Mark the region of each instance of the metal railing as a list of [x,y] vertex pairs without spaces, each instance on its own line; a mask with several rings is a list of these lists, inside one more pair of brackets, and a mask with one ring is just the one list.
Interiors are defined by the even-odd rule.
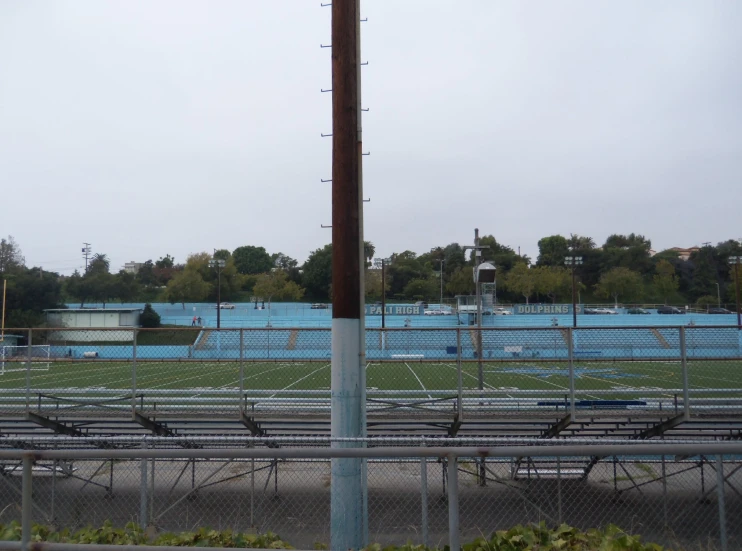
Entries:
[[[32,521],[72,528],[100,522],[104,517],[122,525],[131,520],[157,530],[192,529],[203,524],[218,529],[275,531],[290,543],[310,549],[317,542],[329,543],[329,468],[333,461],[353,459],[367,462],[368,505],[364,522],[372,540],[386,545],[411,541],[459,550],[462,541],[519,524],[542,521],[555,526],[564,522],[583,529],[615,524],[648,540],[688,549],[701,543],[725,550],[742,546],[742,459],[742,443],[602,443],[519,445],[481,441],[478,445],[430,446],[431,441],[409,439],[399,448],[372,439],[353,441],[357,447],[282,447],[287,441],[299,444],[301,439],[246,439],[240,448],[213,447],[178,449],[151,449],[158,439],[143,439],[140,447],[124,449],[112,447],[136,444],[133,439],[88,439],[85,443],[99,449],[0,449],[2,513],[6,518],[20,511],[22,542],[2,542],[3,549],[107,550],[108,546],[30,543]],[[317,439],[307,439],[304,444],[317,446]],[[341,443],[327,440],[325,446]]]

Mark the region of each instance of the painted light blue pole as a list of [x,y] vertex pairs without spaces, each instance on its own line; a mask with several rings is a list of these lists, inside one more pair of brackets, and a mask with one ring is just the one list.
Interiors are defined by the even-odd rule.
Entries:
[[[331,369],[332,387],[331,422],[331,437],[338,438],[361,435],[362,405],[362,378],[358,365],[360,350],[358,338],[360,325],[360,320],[335,318],[333,322],[332,341],[332,365]],[[335,458],[331,464],[331,549],[358,549],[364,546],[362,539],[365,532],[363,519],[364,503],[362,478],[363,468],[363,460],[358,458]],[[357,447],[356,443],[334,442],[332,448]]]

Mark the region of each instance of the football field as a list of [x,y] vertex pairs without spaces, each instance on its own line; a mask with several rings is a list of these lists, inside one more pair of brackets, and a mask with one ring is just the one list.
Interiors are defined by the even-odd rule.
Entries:
[[[7,362],[0,378],[0,390],[22,390],[26,388],[28,374],[32,390],[72,389],[87,390],[94,394],[97,389],[131,391],[135,377],[135,388],[143,390],[188,390],[221,389],[314,391],[330,389],[330,362],[244,362],[242,372],[239,363],[226,361],[198,362],[139,361],[134,369],[131,361],[111,362],[90,361],[38,363],[27,375],[24,364]],[[586,395],[591,391],[614,391],[619,396],[622,390],[677,390],[683,388],[683,375],[680,361],[576,361],[574,368],[575,390]],[[367,388],[372,390],[399,391],[455,390],[458,386],[458,370],[455,362],[400,362],[369,362],[366,367]],[[482,362],[482,384],[485,389],[516,392],[544,390],[548,395],[569,390],[569,370],[567,362],[554,360],[550,362]],[[688,381],[690,389],[742,389],[742,361],[693,360],[688,362]],[[478,363],[464,362],[462,366],[462,385],[464,390],[479,388]]]

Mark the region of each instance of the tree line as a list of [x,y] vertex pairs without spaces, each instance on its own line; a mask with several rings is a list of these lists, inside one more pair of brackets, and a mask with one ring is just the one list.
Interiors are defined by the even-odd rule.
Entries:
[[[9,282],[6,309],[7,326],[31,326],[39,323],[42,310],[66,303],[153,302],[185,303],[215,301],[220,280],[222,301],[248,301],[252,296],[267,301],[330,301],[332,289],[332,245],[328,244],[311,252],[303,264],[280,252],[270,254],[264,247],[251,245],[192,254],[179,264],[170,254],[144,262],[135,274],[123,270],[112,274],[108,255],[96,254],[83,272],[77,271],[67,277],[35,267],[27,267],[19,245],[11,237],[0,240],[0,276]],[[498,270],[496,293],[499,302],[570,302],[572,289],[572,270],[564,264],[566,256],[581,257],[581,264],[575,266],[575,282],[582,303],[603,302],[685,304],[706,305],[734,301],[734,271],[728,263],[730,257],[742,255],[742,244],[732,239],[714,245],[705,244],[684,260],[673,249],[651,254],[651,240],[636,234],[622,235],[614,234],[598,247],[592,238],[578,235],[544,237],[538,243],[538,256],[535,261],[488,235],[480,239],[483,261],[493,262]],[[392,254],[386,264],[385,293],[388,300],[419,300],[438,302],[442,277],[444,299],[473,293],[473,255],[456,242],[420,254],[407,250]],[[375,254],[374,244],[365,242],[365,287],[368,301],[380,300],[382,295],[382,273],[371,264]],[[224,266],[218,270],[209,264],[212,259],[224,260]]]

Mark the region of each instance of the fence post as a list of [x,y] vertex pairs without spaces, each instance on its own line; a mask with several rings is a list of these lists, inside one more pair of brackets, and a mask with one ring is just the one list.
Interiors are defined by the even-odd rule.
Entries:
[[29,328],[28,333],[28,338],[26,370],[26,410],[30,409],[30,375],[32,364],[32,343],[33,335],[32,337],[33,330]]
[[458,420],[460,423],[463,419],[463,380],[462,367],[461,336],[461,330],[458,326],[456,331],[457,351],[457,375],[458,379],[457,384],[457,390],[458,404],[457,408]]
[[239,405],[240,411],[244,411],[244,366],[244,329],[241,328],[239,335]]
[[718,455],[716,460],[717,466],[716,470],[717,476],[717,491],[718,503],[719,525],[720,531],[721,551],[727,551],[728,549],[727,541],[726,518],[725,503],[724,486],[725,482],[724,477],[722,456]]
[[[425,457],[421,457],[420,461],[421,475],[421,522],[422,542],[424,546],[428,547],[428,493],[427,470],[427,461]],[[421,446],[425,446],[424,438]]]
[[136,401],[137,379],[137,342],[138,332],[135,327],[132,331],[133,336],[132,357],[132,396],[131,400],[132,406],[132,415],[136,408]]
[[556,460],[557,462],[557,489],[558,511],[558,522],[561,526],[563,516],[562,511],[562,498],[561,475],[561,456],[557,456]]
[[679,337],[681,360],[681,367],[683,390],[683,404],[685,421],[690,419],[689,378],[687,360],[687,355],[686,340],[685,327],[682,325],[679,329]]
[[[147,505],[147,459],[143,457],[140,461],[140,525],[143,529],[147,526],[146,522],[148,509]],[[146,441],[142,440],[142,449],[146,451],[147,447]]]
[[32,458],[30,454],[25,454],[22,459],[22,532],[21,547],[22,551],[28,551],[31,536],[32,498]]
[[448,497],[449,519],[449,545],[450,551],[460,551],[459,530],[459,507],[457,457],[453,454],[448,455],[448,463],[447,467],[448,473]]
[[669,527],[668,518],[668,508],[667,485],[666,460],[666,456],[662,454],[661,459],[662,462],[661,465],[663,484],[663,521],[664,525],[663,527],[666,531]]
[[575,398],[575,386],[574,363],[574,335],[573,328],[567,328],[568,363],[569,377],[570,408],[571,420],[574,422],[576,413]]

